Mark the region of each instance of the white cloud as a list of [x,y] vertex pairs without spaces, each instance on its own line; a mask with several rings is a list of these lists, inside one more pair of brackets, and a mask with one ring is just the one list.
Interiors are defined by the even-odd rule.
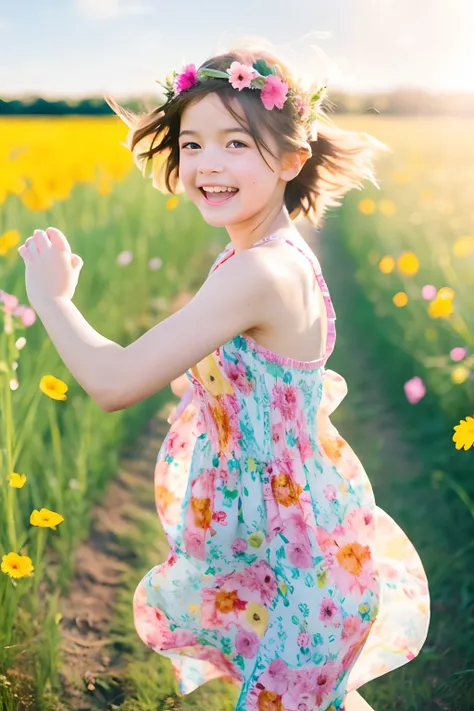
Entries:
[[77,12],[86,19],[100,20],[127,15],[143,15],[150,14],[154,11],[152,5],[145,3],[140,3],[139,0],[75,0]]

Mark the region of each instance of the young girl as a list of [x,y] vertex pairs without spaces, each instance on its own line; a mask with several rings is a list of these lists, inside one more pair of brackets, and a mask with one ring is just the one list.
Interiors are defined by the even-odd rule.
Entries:
[[231,241],[213,264],[207,280],[189,303],[125,349],[99,336],[70,305],[75,282],[52,286],[54,269],[67,273],[66,240],[57,230],[37,231],[22,248],[27,266],[27,291],[67,367],[107,411],[128,407],[173,380],[173,391],[184,398],[169,419],[171,426],[159,452],[155,472],[156,506],[171,548],[167,561],[153,567],[139,583],[133,601],[136,630],[145,644],[170,659],[183,695],[216,676],[236,682],[240,690],[236,711],[351,711],[371,709],[355,689],[416,657],[425,640],[429,621],[429,595],[425,572],[415,548],[392,518],[375,504],[371,484],[357,456],[329,420],[348,391],[343,377],[325,367],[336,340],[334,308],[318,260],[292,223],[300,211],[316,226],[320,225],[325,209],[367,178],[376,184],[372,169],[374,153],[386,147],[371,136],[337,129],[324,113],[325,86],[305,92],[282,61],[268,51],[250,48],[212,57],[198,69],[189,64],[166,80],[166,103],[140,117],[105,98],[131,129],[127,144],[144,173],[151,160],[153,185],[165,193],[185,192],[209,224],[226,227]]

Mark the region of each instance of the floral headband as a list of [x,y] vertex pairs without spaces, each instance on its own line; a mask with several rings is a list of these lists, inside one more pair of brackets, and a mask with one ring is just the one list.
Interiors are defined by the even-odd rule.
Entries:
[[250,66],[234,60],[226,71],[222,71],[206,68],[196,70],[195,64],[185,65],[180,73],[174,71],[167,76],[165,85],[158,81],[164,88],[168,101],[202,81],[211,78],[220,78],[228,80],[232,87],[240,91],[245,88],[259,89],[262,102],[267,110],[272,110],[275,106],[281,110],[287,100],[293,104],[297,113],[301,120],[311,122],[315,120],[321,103],[326,94],[327,85],[320,86],[316,93],[305,93],[292,88],[277,75],[276,65],[268,65],[265,60],[259,59]]

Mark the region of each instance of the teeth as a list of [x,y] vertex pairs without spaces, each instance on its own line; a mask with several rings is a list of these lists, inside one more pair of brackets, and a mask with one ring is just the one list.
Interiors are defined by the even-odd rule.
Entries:
[[224,188],[216,187],[204,187],[203,190],[207,192],[211,192],[215,193],[222,192],[233,192],[237,191],[237,189],[228,187]]

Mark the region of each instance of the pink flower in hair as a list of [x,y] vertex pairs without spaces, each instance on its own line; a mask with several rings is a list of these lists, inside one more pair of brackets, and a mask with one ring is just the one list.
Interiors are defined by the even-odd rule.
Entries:
[[294,97],[293,102],[297,111],[299,115],[303,120],[309,117],[311,109],[311,104],[307,101],[299,94]]
[[276,105],[278,109],[282,109],[285,102],[289,87],[288,84],[277,76],[273,75],[268,75],[266,78],[265,84],[261,91],[261,98],[264,105],[267,110],[272,110]]
[[250,87],[251,81],[259,75],[251,66],[244,65],[237,61],[233,61],[227,71],[229,75],[229,81],[233,88],[241,90],[244,88]]
[[175,78],[174,82],[174,86],[176,93],[189,89],[193,86],[198,82],[197,73],[195,64],[189,64],[184,66],[181,72]]

